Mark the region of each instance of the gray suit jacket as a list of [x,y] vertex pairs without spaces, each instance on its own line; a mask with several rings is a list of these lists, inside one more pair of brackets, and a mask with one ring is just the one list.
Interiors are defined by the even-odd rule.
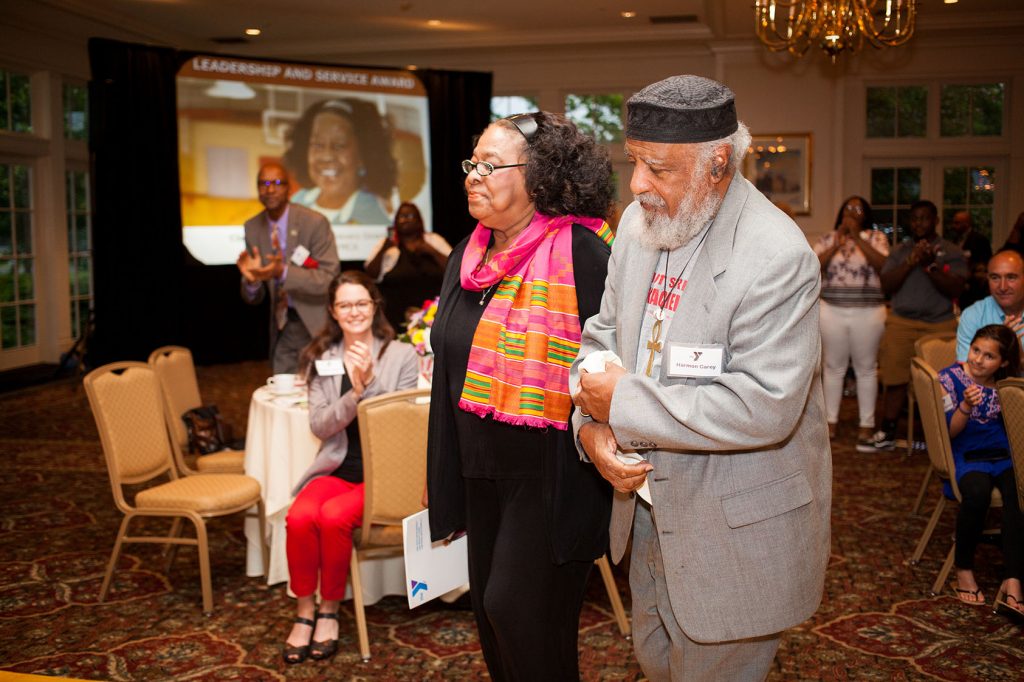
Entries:
[[[315,336],[324,326],[327,320],[327,287],[339,270],[339,260],[334,235],[325,217],[313,210],[290,203],[288,213],[288,231],[284,259],[288,265],[287,274],[282,285],[278,286],[275,282],[265,282],[252,296],[243,277],[241,285],[242,299],[251,304],[259,304],[267,294],[268,288],[271,301],[271,350],[278,331],[274,313],[277,298],[282,292],[290,296],[292,304],[311,336]],[[264,265],[271,250],[270,226],[265,210],[244,223],[246,249],[258,246]],[[306,247],[319,265],[316,269],[305,268],[290,262],[293,251],[300,244]]]
[[[723,373],[714,378],[669,378],[665,360],[659,378],[647,378],[636,362],[645,299],[659,253],[640,244],[635,235],[644,218],[636,202],[623,213],[612,254],[601,310],[584,328],[580,359],[595,350],[614,350],[629,372],[617,383],[608,420],[622,449],[640,451],[655,467],[648,475],[672,608],[684,632],[697,642],[719,642],[777,633],[810,617],[819,605],[830,547],[831,459],[819,373],[821,354],[818,315],[820,265],[800,230],[743,178],[735,176],[705,242],[666,335],[665,353],[672,343],[721,344],[724,348]],[[631,529],[636,497],[616,492],[610,529],[612,557],[621,560]],[[576,432],[586,419],[576,410],[573,425]],[[578,379],[578,360],[571,373],[574,384]]]

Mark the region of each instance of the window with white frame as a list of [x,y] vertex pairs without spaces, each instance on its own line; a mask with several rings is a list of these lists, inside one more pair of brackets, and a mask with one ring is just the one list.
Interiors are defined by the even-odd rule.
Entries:
[[25,164],[9,162],[0,164],[0,351],[35,345],[36,341],[36,293],[31,176],[31,167]]
[[30,77],[26,74],[0,68],[0,130],[12,132],[28,133],[32,131],[32,115]]
[[79,337],[88,323],[93,297],[91,247],[91,208],[89,198],[89,173],[85,171],[68,170],[66,174],[67,206],[67,229],[71,331],[72,337]]
[[892,85],[867,85],[865,89],[865,169],[870,187],[870,197],[879,226],[897,243],[908,235],[909,204],[918,199],[929,199],[939,206],[942,223],[947,225],[957,211],[969,211],[975,229],[991,240],[1001,241],[1006,235],[999,221],[1005,222],[1005,191],[1000,183],[1005,177],[1005,169],[1010,147],[1007,106],[1009,101],[1008,82],[994,78],[991,82],[960,82],[949,80]]
[[491,98],[490,108],[492,121],[519,113],[530,113],[539,111],[539,107],[537,98],[523,95],[510,95],[508,96],[496,96]]

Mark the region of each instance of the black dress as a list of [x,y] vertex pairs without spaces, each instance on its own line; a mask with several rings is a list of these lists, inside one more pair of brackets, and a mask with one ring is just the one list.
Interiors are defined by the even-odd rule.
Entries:
[[[467,291],[461,287],[459,273],[466,244],[465,240],[452,251],[442,288],[440,305],[430,336],[435,355],[428,447],[428,479],[431,535],[435,541],[468,529],[471,594],[483,651],[492,677],[499,680],[578,679],[577,633],[584,588],[592,563],[606,551],[612,491],[591,464],[580,461],[571,430],[538,429],[506,424],[458,408],[473,335],[492,292]],[[611,249],[590,230],[574,224],[572,248],[580,323],[598,312]]]
[[385,300],[385,316],[395,329],[400,331],[405,329],[405,313],[410,306],[419,309],[425,300],[433,299],[440,291],[444,270],[432,256],[426,254],[410,252],[399,246],[399,256],[393,268],[384,275],[380,282],[379,287]]

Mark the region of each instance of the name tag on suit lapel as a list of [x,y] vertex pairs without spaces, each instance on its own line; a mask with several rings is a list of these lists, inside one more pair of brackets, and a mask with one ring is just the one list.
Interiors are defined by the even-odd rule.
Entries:
[[295,247],[290,260],[295,265],[302,267],[310,255],[310,251],[304,246],[300,244]]
[[723,370],[724,346],[720,344],[687,344],[669,343],[667,376],[674,378],[689,378],[712,377],[720,376]]
[[344,375],[345,370],[342,358],[332,358],[334,359],[316,360],[315,364],[317,372],[320,376],[339,376]]

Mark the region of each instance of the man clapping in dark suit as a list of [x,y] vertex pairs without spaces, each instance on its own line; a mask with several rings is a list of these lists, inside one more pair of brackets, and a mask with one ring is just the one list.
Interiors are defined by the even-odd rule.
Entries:
[[246,248],[239,256],[237,265],[242,275],[241,294],[244,301],[253,305],[261,303],[269,290],[272,313],[270,323],[270,356],[273,373],[296,373],[299,352],[325,324],[327,312],[327,287],[339,269],[339,259],[334,237],[326,218],[312,210],[289,203],[289,183],[286,171],[278,163],[268,163],[260,168],[257,179],[258,197],[265,209],[244,224]]

